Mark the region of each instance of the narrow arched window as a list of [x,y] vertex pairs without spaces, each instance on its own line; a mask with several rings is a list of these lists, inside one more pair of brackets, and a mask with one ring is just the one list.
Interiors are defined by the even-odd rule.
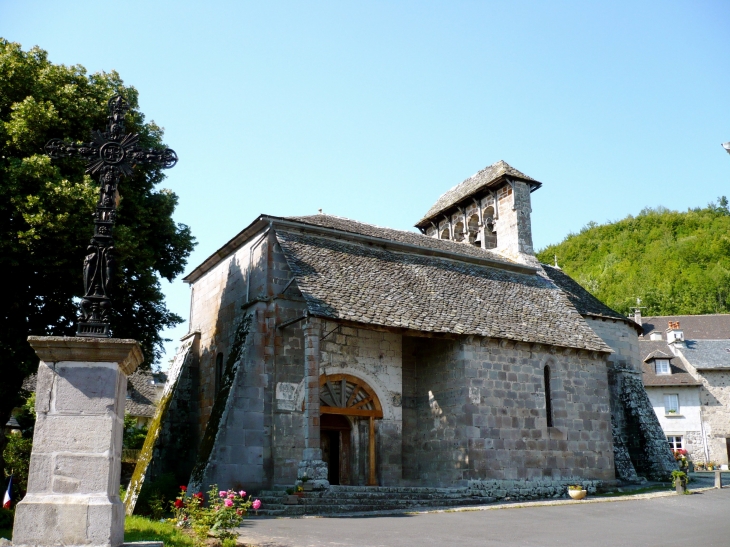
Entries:
[[218,392],[222,386],[223,370],[223,353],[218,353],[216,357],[215,374],[215,392]]
[[544,370],[544,385],[545,395],[546,411],[547,427],[553,427],[552,399],[551,396],[550,369],[549,365],[545,365]]

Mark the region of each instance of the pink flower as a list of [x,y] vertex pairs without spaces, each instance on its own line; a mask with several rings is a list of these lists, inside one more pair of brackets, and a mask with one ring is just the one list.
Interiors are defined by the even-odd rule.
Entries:
[[260,500],[257,499],[253,502],[252,507],[254,510],[258,510],[261,506],[262,504]]
[[224,502],[225,506],[228,507],[232,507],[233,505],[233,501],[230,499],[226,499]]
[[235,497],[235,493],[233,492],[229,492],[228,494],[228,498],[230,499],[234,499]]
[[246,492],[242,490],[239,493],[239,494],[243,499],[246,495]]
[[219,494],[220,497],[223,498],[227,496],[227,492],[225,491],[220,491]]

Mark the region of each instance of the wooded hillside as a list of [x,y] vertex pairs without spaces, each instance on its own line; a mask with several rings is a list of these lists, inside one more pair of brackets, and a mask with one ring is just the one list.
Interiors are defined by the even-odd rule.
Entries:
[[727,199],[722,197],[708,207],[679,212],[663,208],[645,209],[636,217],[630,216],[617,222],[601,225],[591,222],[577,234],[571,234],[560,244],[548,246],[537,254],[541,262],[553,265],[555,254],[561,268],[599,299],[617,311],[628,315],[640,297],[643,315],[730,313],[728,288],[730,283],[730,212]]

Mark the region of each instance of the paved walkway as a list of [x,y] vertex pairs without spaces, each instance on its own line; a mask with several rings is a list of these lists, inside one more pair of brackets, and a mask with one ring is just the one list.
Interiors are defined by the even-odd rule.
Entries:
[[565,500],[516,504],[497,504],[461,510],[385,516],[258,519],[249,519],[239,531],[242,542],[260,547],[412,547],[457,545],[461,547],[550,547],[647,546],[668,547],[677,546],[730,547],[730,488],[700,490],[688,496],[665,493],[609,498],[594,498],[581,502]]

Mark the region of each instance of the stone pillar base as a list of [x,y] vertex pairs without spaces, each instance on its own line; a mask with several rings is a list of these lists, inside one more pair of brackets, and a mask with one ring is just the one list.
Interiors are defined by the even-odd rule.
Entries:
[[13,542],[13,546],[47,546],[54,545],[77,546],[85,545],[96,546],[120,546],[124,539],[124,505],[118,497],[114,499],[104,496],[49,495],[38,495],[28,494],[16,508]]
[[304,449],[303,458],[298,465],[298,476],[297,485],[302,484],[304,482],[311,484],[314,490],[321,490],[329,488],[330,484],[328,480],[328,464],[322,460],[322,454],[321,449]]
[[119,497],[123,424],[128,374],[132,373],[142,361],[142,353],[135,340],[67,337],[30,337],[29,342],[40,358],[36,391],[36,420],[28,479],[27,495],[16,507],[12,544],[24,547],[82,546],[87,547],[120,547],[124,538],[124,507]]

